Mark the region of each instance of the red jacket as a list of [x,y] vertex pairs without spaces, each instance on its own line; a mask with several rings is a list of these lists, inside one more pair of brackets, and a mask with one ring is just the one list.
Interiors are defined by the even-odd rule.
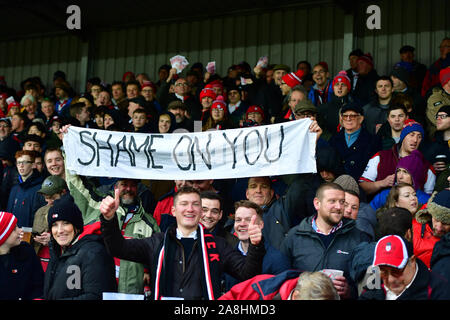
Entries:
[[287,270],[277,275],[265,274],[258,275],[245,281],[239,283],[234,286],[226,293],[217,300],[273,300],[277,299],[286,300],[288,299],[292,291],[296,286],[298,281],[298,277],[301,272],[302,271],[290,269],[292,270]]
[[430,262],[433,250],[435,243],[441,240],[433,235],[432,229],[428,223],[421,224],[415,219],[413,219],[413,241],[414,255],[421,260],[430,270]]
[[155,209],[153,213],[153,217],[154,217],[158,225],[159,226],[160,226],[161,220],[161,215],[164,214],[168,214],[172,215],[171,210],[172,209],[174,196],[177,191],[177,187],[174,187],[174,189],[160,198],[160,199],[157,203]]
[[449,60],[450,56],[448,54],[446,59],[442,59],[440,58],[432,64],[428,70],[427,71],[422,84],[421,94],[424,98],[425,97],[428,91],[435,86],[441,85],[440,84],[440,79],[439,75],[441,70],[449,65]]

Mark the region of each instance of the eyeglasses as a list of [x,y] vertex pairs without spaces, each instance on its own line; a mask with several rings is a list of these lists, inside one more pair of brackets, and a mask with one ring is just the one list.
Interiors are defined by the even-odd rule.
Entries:
[[175,86],[188,86],[188,84],[186,83],[179,83],[175,84]]
[[30,161],[17,161],[17,165],[20,165],[31,164],[34,162]]
[[439,114],[435,116],[436,120],[441,119],[443,120],[447,118],[448,116],[448,114]]
[[438,47],[440,49],[450,48],[450,46],[448,45],[443,45]]
[[359,115],[360,114],[345,114],[341,115],[343,119],[348,120],[352,120],[356,119]]

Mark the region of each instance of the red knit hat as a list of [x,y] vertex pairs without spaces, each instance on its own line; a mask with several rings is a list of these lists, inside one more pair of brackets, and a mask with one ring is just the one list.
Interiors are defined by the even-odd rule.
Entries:
[[264,112],[262,108],[256,105],[253,105],[249,107],[246,112],[246,119],[248,119],[248,114],[253,112],[257,112],[261,114],[264,120]]
[[304,76],[304,72],[300,69],[295,72],[288,73],[282,77],[282,80],[291,88],[295,87],[297,85],[302,84],[302,77]]
[[151,81],[145,80],[147,81],[143,81],[141,88],[141,89],[145,89],[143,88],[148,87],[152,88],[155,94],[157,89],[155,84]]
[[15,106],[19,108],[20,111],[21,106],[18,102],[14,101],[12,102],[9,104],[8,103],[8,108],[7,112],[9,113],[10,109]]
[[341,82],[345,84],[350,91],[351,87],[350,79],[349,79],[345,70],[343,70],[339,72],[337,76],[333,79],[332,85],[333,89],[334,87],[337,82]]
[[128,71],[124,73],[123,76],[122,81],[125,82],[126,82],[126,78],[129,76],[131,76],[131,79],[134,80],[135,80],[135,76],[133,72],[129,71]]
[[217,96],[212,105],[210,109],[211,109],[210,111],[211,113],[213,109],[217,108],[225,111],[226,114],[227,110],[227,107],[225,102],[223,96],[219,95],[220,96]]
[[359,57],[358,57],[357,61],[360,61],[361,60],[365,62],[373,67],[374,67],[373,57],[372,57],[370,53],[365,53],[365,54]]
[[210,88],[219,87],[223,89],[224,86],[223,85],[221,81],[219,80],[215,80],[211,82],[206,85],[205,88]]
[[442,88],[449,80],[450,82],[450,67],[448,67],[441,70],[439,76]]
[[216,98],[216,94],[212,88],[207,88],[205,87],[200,93],[199,95],[200,99],[200,103],[204,97],[208,97],[212,98],[213,102]]
[[1,211],[0,214],[0,245],[2,245],[8,238],[12,232],[15,228],[17,223],[17,219],[13,214],[6,212]]

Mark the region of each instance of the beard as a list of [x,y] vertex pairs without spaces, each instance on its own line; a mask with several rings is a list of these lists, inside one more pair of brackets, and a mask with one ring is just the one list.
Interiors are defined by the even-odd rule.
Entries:
[[176,116],[176,123],[178,124],[182,122],[183,122],[184,118],[181,116]]
[[322,218],[324,222],[331,226],[335,226],[339,224],[339,223],[342,219],[343,216],[341,212],[341,216],[342,217],[338,218],[334,215],[333,216],[329,215],[326,215],[322,217]]
[[122,204],[127,205],[135,204],[136,202],[136,195],[133,194],[128,192],[124,192],[126,193],[121,194],[120,199]]

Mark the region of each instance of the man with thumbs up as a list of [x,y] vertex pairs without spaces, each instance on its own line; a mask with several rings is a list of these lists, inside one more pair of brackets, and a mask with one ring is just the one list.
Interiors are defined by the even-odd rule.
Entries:
[[113,256],[147,265],[150,269],[152,282],[151,287],[152,295],[155,300],[162,299],[180,298],[192,300],[203,299],[213,300],[222,294],[220,283],[224,271],[241,281],[248,279],[260,273],[265,251],[260,225],[253,220],[249,222],[248,231],[250,242],[247,256],[242,255],[222,238],[213,236],[199,224],[202,213],[201,199],[199,191],[192,187],[186,186],[179,189],[175,195],[172,213],[176,219],[176,223],[169,227],[165,233],[157,233],[148,238],[140,239],[124,239],[118,228],[116,211],[120,203],[120,193],[116,189],[114,198],[110,196],[104,198],[100,206],[102,232],[107,249]]

